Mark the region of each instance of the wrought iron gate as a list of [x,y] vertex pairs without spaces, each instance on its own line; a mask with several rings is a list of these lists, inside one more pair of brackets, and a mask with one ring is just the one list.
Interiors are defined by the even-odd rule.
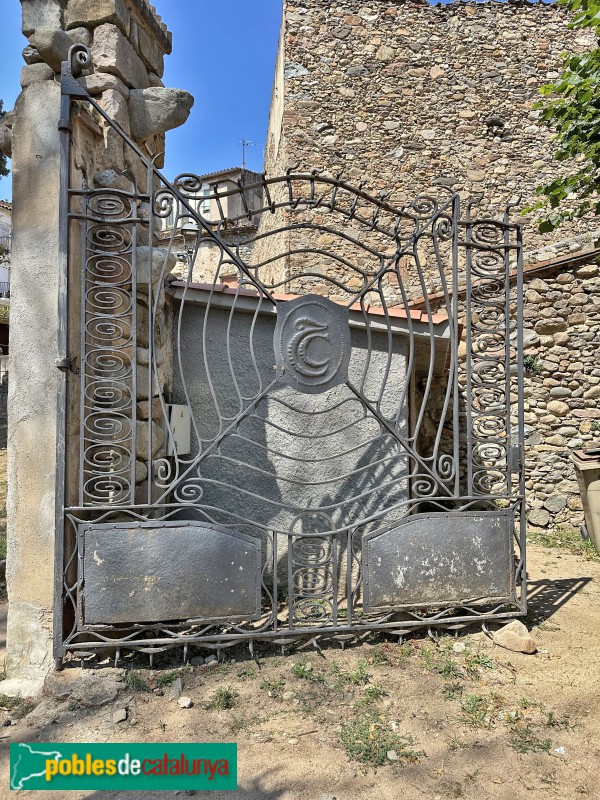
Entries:
[[[461,625],[525,613],[525,576],[520,227],[508,219],[479,219],[457,194],[442,188],[401,208],[325,172],[296,170],[202,193],[202,178],[188,173],[169,183],[147,155],[89,97],[71,73],[89,63],[89,54],[77,46],[63,72],[63,187],[61,217],[65,257],[61,301],[67,325],[59,356],[61,401],[67,423],[58,448],[65,470],[57,532],[56,654],[129,648],[151,653],[175,646],[224,647],[242,641],[288,642],[304,637],[345,640],[375,629],[401,634],[420,627]],[[70,164],[71,122],[81,103],[124,145],[127,168],[107,187]],[[235,236],[248,221],[245,237]]]

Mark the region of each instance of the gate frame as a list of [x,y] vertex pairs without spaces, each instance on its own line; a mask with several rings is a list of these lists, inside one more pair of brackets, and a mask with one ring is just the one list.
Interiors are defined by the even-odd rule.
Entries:
[[[212,239],[250,282],[257,286],[256,279],[242,259],[194,209],[186,194],[165,178],[142,151],[83,88],[76,80],[82,69],[91,66],[91,53],[82,45],[74,45],[62,67],[60,136],[61,156],[59,223],[60,243],[59,284],[59,313],[62,324],[59,338],[56,365],[59,370],[58,393],[57,449],[54,652],[59,662],[68,652],[98,650],[112,646],[118,661],[122,647],[152,654],[171,647],[182,647],[185,661],[189,645],[220,649],[247,640],[251,649],[254,641],[268,641],[284,644],[300,639],[337,639],[343,645],[345,641],[372,631],[387,631],[401,637],[411,630],[438,627],[454,629],[475,623],[520,616],[526,613],[525,511],[523,373],[523,291],[521,226],[508,221],[509,205],[502,221],[472,218],[469,204],[465,220],[456,217],[456,224],[464,230],[464,239],[454,238],[452,309],[451,326],[458,323],[457,247],[463,246],[467,255],[467,362],[466,366],[467,418],[467,449],[472,453],[477,443],[473,432],[478,412],[474,410],[472,392],[474,375],[473,354],[474,326],[470,316],[473,306],[473,288],[486,285],[472,282],[474,248],[493,250],[491,243],[473,241],[474,229],[503,227],[505,264],[504,307],[506,334],[504,352],[506,416],[505,425],[508,490],[511,486],[511,473],[519,473],[517,493],[507,491],[507,497],[474,493],[473,459],[469,458],[469,493],[465,496],[449,495],[449,499],[465,502],[459,512],[470,510],[484,502],[490,511],[497,500],[506,500],[513,520],[518,513],[520,526],[514,535],[520,550],[514,573],[515,589],[521,592],[511,600],[516,610],[503,610],[508,600],[488,612],[465,605],[463,614],[448,615],[448,609],[428,615],[411,610],[411,619],[389,621],[390,614],[375,622],[328,627],[314,626],[308,630],[282,630],[277,627],[277,609],[275,604],[271,615],[275,623],[273,630],[193,636],[174,633],[141,640],[129,635],[116,639],[103,635],[93,641],[76,641],[77,637],[64,636],[64,605],[72,590],[65,581],[65,571],[73,557],[65,559],[65,518],[73,520],[76,511],[84,511],[83,507],[65,507],[67,372],[73,367],[68,353],[67,326],[70,222],[79,216],[70,212],[71,117],[73,99],[85,101],[98,113],[142,162],[148,173],[149,197],[155,199],[157,192],[150,187],[151,180],[157,180]],[[362,185],[355,189],[337,178],[330,178],[317,172],[303,173],[288,171],[285,176],[262,179],[268,204],[273,204],[268,189],[274,184],[286,184],[290,192],[289,204],[293,208],[292,183],[302,179],[314,188],[317,181],[330,185],[334,198],[338,188],[352,190],[360,198],[373,203],[381,209],[392,209],[383,198],[374,198],[365,192]],[[511,302],[509,276],[511,250],[516,255],[517,331],[516,345],[517,367],[517,441],[514,445],[510,419],[511,346],[508,338]],[[168,520],[173,512],[161,502],[175,488],[172,484],[156,504],[96,508],[96,523],[105,524],[116,511],[145,523],[151,519],[142,513],[143,509],[164,512],[155,519]],[[451,335],[454,369],[458,372],[457,347],[459,338]],[[453,391],[453,423],[458,424],[458,391]],[[427,497],[428,502],[447,512],[439,497]],[[164,634],[173,627],[166,623],[152,626]],[[353,534],[348,530],[348,553],[353,554]],[[266,299],[276,302],[267,288],[259,286]],[[459,483],[458,464],[456,457],[455,486]],[[454,435],[455,458],[458,452],[459,441]],[[377,224],[378,210],[373,214],[373,225]],[[154,246],[150,221],[150,247]],[[411,509],[412,513],[419,510],[418,501]],[[398,434],[387,426],[391,434],[398,440]],[[131,295],[135,307],[135,285]]]

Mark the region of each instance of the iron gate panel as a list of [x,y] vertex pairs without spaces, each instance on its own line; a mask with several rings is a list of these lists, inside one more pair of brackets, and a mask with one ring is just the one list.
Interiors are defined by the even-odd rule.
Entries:
[[[56,654],[127,647],[151,653],[170,646],[229,646],[241,640],[292,641],[306,636],[345,639],[370,630],[402,631],[520,615],[526,611],[524,502],[521,229],[508,215],[488,219],[446,187],[438,187],[402,207],[326,172],[294,170],[203,190],[203,177],[185,173],[169,183],[146,152],[125,134],[75,80],[91,55],[77,44],[62,68],[63,120],[69,120],[74,98],[123,143],[126,167],[113,187],[100,186],[70,157],[71,125],[62,124],[63,181],[60,220],[68,260],[62,282],[71,286],[69,330],[80,332],[79,351],[73,342],[58,354],[61,369],[73,368],[60,390],[70,433],[59,439],[59,459],[66,455],[64,482],[57,489],[62,514],[57,524]],[[190,441],[178,447],[168,412],[173,403],[189,415]],[[451,583],[442,572],[453,553],[464,581]],[[401,592],[393,575],[408,557],[411,568]],[[142,590],[148,575],[161,578],[165,593]],[[425,583],[422,568],[428,552],[435,560],[434,574]]]
[[160,523],[153,522],[143,523],[87,524],[80,526],[78,540],[80,597],[80,627],[126,623],[134,619],[144,622],[198,619],[203,622],[227,619],[258,619],[260,615],[260,542],[244,534],[214,526],[192,522],[179,521]]
[[364,608],[367,613],[375,610],[438,605],[466,605],[503,601],[507,602],[516,601],[513,570],[514,548],[514,521],[512,513],[467,511],[459,513],[446,513],[416,514],[390,530],[366,534],[363,540],[364,552]]

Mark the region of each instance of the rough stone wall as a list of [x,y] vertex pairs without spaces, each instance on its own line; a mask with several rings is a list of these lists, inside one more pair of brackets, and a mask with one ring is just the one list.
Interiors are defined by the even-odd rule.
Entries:
[[[57,467],[56,443],[61,410],[57,401],[58,371],[55,364],[64,323],[59,316],[58,298],[63,250],[59,238],[59,190],[60,156],[59,122],[61,118],[60,69],[74,43],[86,44],[92,52],[93,66],[79,80],[104,109],[150,158],[164,149],[164,132],[186,120],[194,98],[182,90],[165,88],[161,80],[164,56],[171,51],[171,35],[147,0],[22,0],[22,30],[30,42],[22,54],[26,63],[21,72],[22,91],[13,110],[2,119],[0,148],[13,159],[13,296],[11,300],[9,426],[9,471],[7,580],[10,604],[7,641],[7,670],[15,685],[2,685],[5,693],[35,692],[43,675],[53,667],[52,636],[54,593],[55,521],[61,519],[61,509],[56,507]],[[132,191],[132,175],[140,192],[147,190],[148,172],[129,144],[88,105],[74,101],[72,114],[71,187]],[[70,242],[68,359],[77,366],[80,353],[81,230],[72,225]],[[74,370],[67,375],[67,504],[76,498],[79,431],[79,379]],[[144,255],[148,262],[148,224],[129,223],[137,248],[125,254],[141,270],[137,288],[143,288]],[[138,373],[143,372],[147,343],[147,300],[138,295]],[[166,348],[170,342],[165,306],[159,303],[158,316]],[[138,420],[147,419],[147,396],[138,391]],[[133,197],[139,219],[150,217],[150,209]],[[163,383],[169,379],[166,367],[161,370]],[[74,199],[71,210],[82,210]],[[19,679],[34,681],[25,687]]]
[[526,453],[526,487],[529,491],[530,521],[532,526],[546,527],[550,524],[578,525],[583,519],[581,500],[570,456],[573,451],[590,447],[592,442],[600,440],[600,371],[597,354],[600,337],[600,284],[599,269],[596,263],[581,263],[573,266],[554,267],[538,273],[526,281],[524,316],[525,334],[524,348],[527,369],[525,393]]
[[[418,0],[330,0],[286,0],[275,79],[266,154],[267,174],[279,174],[292,165],[322,168],[355,184],[364,180],[369,191],[390,190],[389,201],[402,206],[431,185],[457,190],[462,200],[482,196],[479,213],[495,215],[508,200],[520,197],[521,208],[533,202],[535,187],[558,174],[561,166],[553,160],[552,134],[538,123],[539,86],[558,78],[561,52],[585,50],[596,45],[590,32],[569,30],[567,13],[554,3],[456,3],[434,7]],[[531,266],[572,254],[582,255],[574,266],[557,263],[525,277],[525,355],[531,368],[526,375],[526,466],[531,525],[578,524],[582,521],[581,503],[570,457],[571,452],[600,438],[598,402],[600,377],[595,355],[599,326],[597,265],[583,256],[596,237],[597,223],[589,219],[563,226],[550,235],[538,233],[534,215],[522,217],[512,216],[524,224],[524,264]],[[428,272],[428,290],[440,290],[434,272]],[[428,270],[426,241],[417,255]],[[414,283],[408,289],[413,300],[423,292]],[[411,280],[411,263],[406,264],[406,277]]]
[[[433,183],[454,187],[464,197],[483,194],[482,209],[492,211],[519,195],[524,208],[534,199],[534,187],[557,173],[557,165],[552,159],[551,133],[537,123],[538,112],[533,108],[540,86],[558,77],[561,51],[580,51],[594,45],[591,33],[567,29],[568,17],[561,7],[539,3],[458,3],[432,7],[425,2],[378,0],[364,4],[355,0],[285,0],[279,67],[276,76],[266,159],[267,172],[275,175],[294,163],[341,173],[351,182],[365,181],[373,191],[390,190],[392,203],[405,204]],[[559,229],[551,240],[539,233],[531,216],[525,222],[526,263],[552,258],[556,253],[575,251],[593,239],[591,225],[584,221]]]

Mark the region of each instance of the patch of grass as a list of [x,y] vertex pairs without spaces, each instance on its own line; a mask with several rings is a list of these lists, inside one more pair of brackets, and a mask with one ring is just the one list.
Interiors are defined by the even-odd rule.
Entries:
[[488,655],[481,651],[478,651],[474,653],[465,653],[465,670],[468,676],[473,680],[479,680],[483,669],[493,669],[497,666]]
[[468,745],[463,741],[456,735],[452,735],[448,741],[448,747],[450,751],[455,751],[463,748]]
[[553,530],[541,532],[528,530],[527,535],[528,540],[532,543],[541,545],[548,548],[564,550],[587,560],[600,561],[600,554],[596,549],[590,540],[583,540],[579,530],[565,525],[559,525]]
[[461,709],[462,713],[460,717],[461,723],[467,726],[476,728],[485,727],[489,727],[488,716],[487,712],[488,706],[486,699],[482,696],[468,693],[461,702]]
[[0,693],[0,708],[2,708],[9,712],[10,716],[14,719],[21,719],[29,714],[35,707],[36,703],[29,698],[11,697]]
[[392,642],[385,642],[377,644],[373,651],[372,659],[370,659],[374,665],[379,665],[385,663],[395,667],[403,667],[412,653],[412,649],[410,645],[405,643],[400,644],[396,644]]
[[246,680],[255,678],[259,674],[249,666],[244,666],[238,673],[238,678],[241,680]]
[[177,671],[169,671],[171,672],[163,673],[157,675],[155,681],[157,686],[161,688],[171,685],[179,676]]
[[125,674],[125,683],[130,690],[137,692],[151,692],[149,685],[147,683],[136,670],[127,670]]
[[549,753],[552,745],[551,738],[542,738],[534,731],[530,725],[521,726],[516,725],[511,728],[509,739],[509,746],[517,752],[522,754],[530,752],[538,753],[543,752]]
[[285,680],[281,677],[277,677],[275,678],[267,679],[260,684],[260,688],[267,691],[268,695],[272,697],[278,697],[281,693],[285,685]]
[[421,650],[424,665],[427,670],[438,674],[444,678],[449,680],[463,677],[462,669],[445,653],[437,653],[429,648],[425,647]]
[[216,710],[223,710],[232,708],[235,704],[235,701],[238,695],[231,687],[219,687],[214,694],[209,704],[209,708]]
[[523,364],[524,370],[526,374],[535,375],[540,375],[543,370],[543,365],[538,358],[532,355],[523,355]]
[[368,671],[369,665],[366,659],[361,659],[354,669],[346,670],[341,667],[337,661],[333,661],[332,668],[332,672],[339,686],[350,685],[359,685],[367,683],[371,677]]
[[555,712],[547,709],[541,703],[539,707],[541,715],[544,717],[544,724],[550,727],[569,729],[573,727],[570,722],[569,718],[565,716],[560,718],[556,714]]
[[463,693],[463,684],[459,681],[450,681],[444,684],[443,693],[444,698],[450,700],[457,699],[461,697]]
[[365,688],[364,697],[365,701],[369,703],[375,702],[383,697],[389,693],[385,690],[381,685],[374,684]]
[[296,678],[313,682],[317,682],[321,683],[324,682],[324,675],[318,671],[314,670],[310,663],[295,663],[292,667],[292,673]]
[[[413,748],[414,742],[412,737],[402,736],[393,731],[389,721],[375,711],[366,711],[358,714],[347,722],[341,724],[340,741],[349,759],[367,765],[375,767],[393,763],[406,762],[416,762],[426,754]],[[390,751],[394,751],[398,758],[393,761],[387,758]]]

